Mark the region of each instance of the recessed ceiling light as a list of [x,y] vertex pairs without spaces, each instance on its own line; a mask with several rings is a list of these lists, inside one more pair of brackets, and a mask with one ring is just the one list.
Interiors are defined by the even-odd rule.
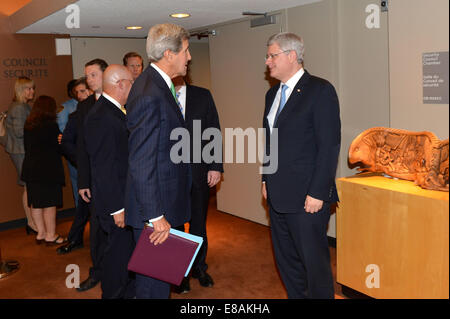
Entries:
[[169,15],[174,18],[185,18],[190,17],[190,14],[186,13],[176,13]]
[[142,26],[127,26],[126,29],[129,30],[137,30],[142,29]]

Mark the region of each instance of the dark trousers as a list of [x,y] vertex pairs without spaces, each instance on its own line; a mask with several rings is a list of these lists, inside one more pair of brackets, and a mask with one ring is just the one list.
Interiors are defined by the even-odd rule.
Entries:
[[[166,282],[142,275],[136,273],[136,279],[135,283],[136,291],[136,299],[168,299],[170,295],[170,284]],[[141,234],[143,229],[134,228],[133,231],[135,242],[137,243]]]
[[91,211],[90,222],[90,251],[93,264],[89,271],[89,276],[96,281],[100,281],[102,277],[102,265],[104,256],[104,252],[106,248],[107,242],[107,235],[102,229],[98,218],[93,210],[93,205],[89,204],[89,207]]
[[83,236],[85,228],[90,216],[89,205],[79,195],[78,202],[75,209],[76,209],[75,216],[69,232],[68,239],[69,242],[74,242],[78,244],[83,244]]
[[[208,244],[206,228],[206,224],[210,190],[206,183],[200,187],[194,184],[193,185],[191,191],[191,219],[189,223],[189,233],[195,235],[199,236],[203,238],[203,242],[201,247],[195,260],[192,267],[192,273],[201,272],[205,272],[208,267],[206,263],[206,259]],[[178,228],[184,232],[184,225]]]
[[314,214],[307,213],[302,209],[299,213],[291,214],[276,212],[270,204],[269,205],[272,239],[276,262],[288,294],[288,298],[293,299],[330,299],[334,298],[334,288],[330,260],[327,235],[327,227],[330,216],[329,205],[324,205],[322,210]]
[[103,253],[103,257],[101,261],[102,268],[101,277],[102,299],[129,299],[135,297],[135,289],[134,274],[130,273],[127,268],[130,258],[135,246],[132,231],[129,227],[121,228],[117,227],[114,223],[109,220],[98,219],[102,233],[102,238],[105,242]]

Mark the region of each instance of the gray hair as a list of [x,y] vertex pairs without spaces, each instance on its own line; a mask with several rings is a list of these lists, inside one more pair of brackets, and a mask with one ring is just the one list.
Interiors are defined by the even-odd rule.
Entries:
[[275,42],[279,46],[282,51],[286,51],[291,50],[295,51],[297,55],[297,61],[299,64],[303,64],[304,58],[304,46],[303,39],[299,36],[293,33],[286,32],[282,32],[272,36],[268,39],[267,46],[273,45]]
[[156,62],[162,59],[166,50],[169,50],[176,53],[181,52],[183,40],[189,39],[189,33],[183,27],[173,24],[165,23],[167,24],[159,24],[154,26],[150,28],[147,39],[146,48],[147,53],[148,57],[151,62]]

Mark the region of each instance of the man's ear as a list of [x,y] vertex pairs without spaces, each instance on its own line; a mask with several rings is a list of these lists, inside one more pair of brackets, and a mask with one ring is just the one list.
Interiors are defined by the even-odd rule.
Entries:
[[172,59],[173,53],[171,50],[168,49],[164,51],[164,56],[169,62]]
[[288,56],[289,56],[289,60],[291,63],[295,61],[297,61],[297,54],[295,50],[290,50]]

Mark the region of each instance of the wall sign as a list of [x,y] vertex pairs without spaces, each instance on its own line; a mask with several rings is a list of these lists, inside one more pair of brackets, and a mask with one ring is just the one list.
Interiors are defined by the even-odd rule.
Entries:
[[48,68],[47,57],[6,57],[1,60],[1,77],[4,79],[14,79],[19,77],[24,76],[31,78],[45,78],[49,76]]
[[424,53],[422,61],[423,63],[423,104],[449,104],[449,52],[433,52],[431,53]]

